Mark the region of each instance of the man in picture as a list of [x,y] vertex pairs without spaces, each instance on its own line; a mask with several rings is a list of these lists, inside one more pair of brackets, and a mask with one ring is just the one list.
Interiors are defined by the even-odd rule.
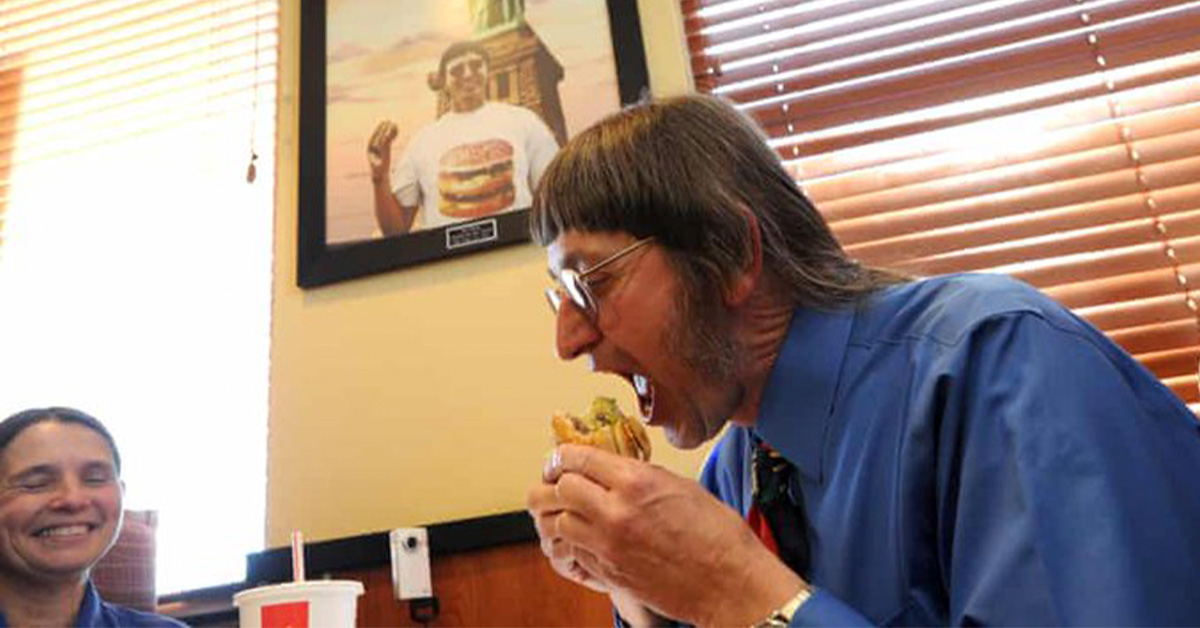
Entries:
[[369,141],[368,152],[376,218],[385,237],[409,233],[419,221],[420,228],[432,228],[459,221],[478,218],[530,205],[532,188],[559,147],[550,130],[536,114],[527,108],[487,100],[490,57],[485,47],[475,41],[451,44],[441,57],[435,84],[446,91],[451,108],[434,123],[421,129],[408,144],[394,173],[391,166],[392,143],[400,132],[395,122],[386,119],[377,125]]

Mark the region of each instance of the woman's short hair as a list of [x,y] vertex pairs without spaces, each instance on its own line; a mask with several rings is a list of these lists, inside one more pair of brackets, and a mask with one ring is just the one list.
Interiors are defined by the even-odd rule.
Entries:
[[120,455],[115,441],[105,426],[95,417],[76,409],[65,407],[49,407],[28,409],[12,415],[0,423],[0,455],[2,455],[13,440],[28,428],[43,422],[51,421],[68,424],[80,425],[92,430],[104,438],[110,449],[113,459],[115,471],[120,475],[121,465]]

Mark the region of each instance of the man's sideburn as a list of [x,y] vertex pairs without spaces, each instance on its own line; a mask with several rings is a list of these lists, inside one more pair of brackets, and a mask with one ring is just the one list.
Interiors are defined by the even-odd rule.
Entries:
[[673,320],[664,337],[664,348],[668,355],[678,356],[687,368],[700,376],[702,385],[718,390],[733,386],[721,400],[721,406],[716,408],[695,407],[705,427],[706,440],[716,434],[732,416],[744,397],[744,387],[737,379],[739,367],[743,359],[742,352],[733,337],[731,316],[720,295],[709,295],[710,290],[689,289],[689,281],[683,280],[678,283],[684,293],[672,313]]

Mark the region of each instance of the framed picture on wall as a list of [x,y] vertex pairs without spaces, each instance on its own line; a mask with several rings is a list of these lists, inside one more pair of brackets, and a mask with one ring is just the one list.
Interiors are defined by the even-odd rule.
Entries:
[[640,97],[649,84],[635,0],[302,0],[299,162],[298,285],[307,288],[528,241],[527,218],[532,189],[549,159],[573,134]]

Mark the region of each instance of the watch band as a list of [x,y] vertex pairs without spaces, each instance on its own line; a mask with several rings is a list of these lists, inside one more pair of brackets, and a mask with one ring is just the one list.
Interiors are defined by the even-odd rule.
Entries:
[[785,628],[789,625],[795,614],[802,605],[807,602],[813,593],[813,588],[809,586],[805,586],[798,593],[779,608],[775,610],[763,620],[756,624],[753,628]]

